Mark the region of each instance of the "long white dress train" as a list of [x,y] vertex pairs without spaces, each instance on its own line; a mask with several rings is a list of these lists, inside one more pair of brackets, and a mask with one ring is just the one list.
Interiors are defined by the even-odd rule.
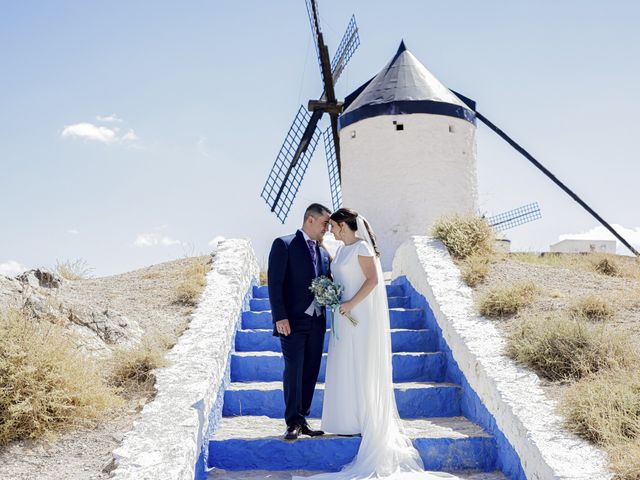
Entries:
[[365,228],[362,215],[357,216],[357,235],[359,239],[355,244],[339,246],[332,264],[332,273],[335,283],[344,286],[343,301],[352,298],[366,281],[358,260],[358,255],[374,257],[379,283],[372,292],[350,312],[359,323],[355,326],[337,311],[334,316],[335,328],[330,337],[326,370],[321,428],[329,434],[361,434],[362,438],[356,457],[339,471],[323,473],[307,477],[293,476],[291,480],[349,480],[378,478],[412,480],[460,479],[456,476],[443,472],[425,471],[421,457],[402,427],[395,399],[392,376],[392,359],[390,325],[386,289],[380,261],[375,255],[372,242]]

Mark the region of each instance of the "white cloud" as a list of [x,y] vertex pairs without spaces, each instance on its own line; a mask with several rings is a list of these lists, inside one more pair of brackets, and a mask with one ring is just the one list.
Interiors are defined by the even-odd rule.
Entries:
[[122,137],[122,141],[130,141],[132,142],[138,140],[139,138],[133,129],[129,129],[126,134],[125,133]]
[[107,115],[103,116],[100,115],[96,116],[96,120],[100,122],[111,123],[118,122],[122,122],[122,119],[117,116],[118,115],[112,114],[111,115]]
[[[617,253],[629,254],[629,250],[608,230],[603,225],[598,225],[585,232],[570,234],[563,234],[559,235],[559,240],[572,239],[601,240],[616,240]],[[632,228],[627,228],[619,224],[611,224],[612,228],[617,232],[636,249],[640,249],[640,227]]]
[[118,129],[113,129],[102,126],[98,126],[87,122],[82,122],[76,124],[65,126],[62,132],[62,137],[74,137],[101,142],[107,144],[114,143],[117,139],[116,134]]
[[[128,128],[125,133],[120,127],[113,125],[99,125],[88,122],[81,122],[74,124],[65,126],[61,135],[62,137],[79,138],[90,141],[96,141],[106,144],[125,143],[132,147],[140,139],[132,128]],[[100,122],[112,124],[116,122],[120,123],[122,120],[114,114],[105,116],[97,116],[96,119]]]
[[76,229],[69,229],[67,232],[74,235],[80,234],[78,233],[80,232]]
[[206,137],[201,135],[198,139],[196,143],[198,152],[205,157],[209,157],[209,154],[207,146],[207,139]]
[[0,263],[0,274],[11,277],[13,277],[28,269],[16,261],[12,260],[4,263]]
[[162,246],[181,245],[184,243],[178,240],[173,239],[165,235],[161,235],[153,233],[145,233],[143,234],[139,234],[134,241],[134,245],[139,247]]

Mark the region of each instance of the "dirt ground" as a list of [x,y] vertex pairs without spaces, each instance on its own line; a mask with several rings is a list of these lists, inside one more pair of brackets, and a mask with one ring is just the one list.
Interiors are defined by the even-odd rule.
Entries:
[[[152,398],[139,395],[129,399],[122,409],[109,415],[97,427],[77,429],[61,433],[56,441],[16,441],[0,448],[0,479],[7,480],[33,479],[46,480],[81,480],[109,478],[110,465],[112,461],[112,452],[121,442],[125,433],[131,429],[143,406]],[[187,328],[193,307],[175,302],[176,286],[181,280],[185,269],[194,261],[205,262],[210,255],[199,257],[189,257],[163,263],[118,275],[64,282],[58,293],[59,298],[75,304],[81,303],[114,309],[137,321],[145,333],[153,330],[176,338]]]

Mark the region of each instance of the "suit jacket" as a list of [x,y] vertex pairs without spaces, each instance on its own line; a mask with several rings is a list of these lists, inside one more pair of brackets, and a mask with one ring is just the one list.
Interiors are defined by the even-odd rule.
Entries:
[[[268,288],[272,313],[273,329],[273,336],[279,336],[275,326],[276,321],[288,318],[292,332],[305,332],[311,329],[313,317],[305,313],[314,298],[313,294],[309,289],[313,280],[316,276],[310,251],[301,231],[298,231],[294,234],[277,238],[273,242],[269,256],[268,269]],[[320,260],[318,276],[323,275],[330,276],[330,258],[328,252],[323,248],[316,246],[316,253]]]

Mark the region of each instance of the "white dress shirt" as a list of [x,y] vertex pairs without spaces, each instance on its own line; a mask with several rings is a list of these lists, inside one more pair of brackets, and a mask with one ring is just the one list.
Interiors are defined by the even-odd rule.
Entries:
[[[315,298],[314,299],[305,312],[305,313],[309,315],[313,315],[314,310],[316,315],[320,315],[322,311],[320,306],[316,303]],[[314,250],[318,241],[312,240],[303,229],[299,229],[302,233],[304,237],[307,248],[309,249],[308,240],[311,240],[314,244]],[[319,266],[321,259],[319,254],[316,250],[316,263],[314,266],[315,273],[317,278],[319,271]]]

